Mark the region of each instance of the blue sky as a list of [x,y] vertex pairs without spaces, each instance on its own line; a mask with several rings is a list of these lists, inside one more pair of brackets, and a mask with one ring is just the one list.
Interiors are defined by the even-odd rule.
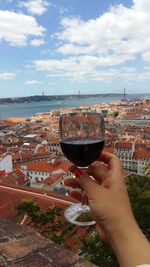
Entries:
[[150,93],[150,55],[150,0],[57,0],[53,1],[43,0],[0,0],[0,97],[11,97],[35,95],[41,95],[43,91],[46,95],[63,94],[77,94],[79,89],[81,94],[94,93],[121,93],[125,87],[128,93]]

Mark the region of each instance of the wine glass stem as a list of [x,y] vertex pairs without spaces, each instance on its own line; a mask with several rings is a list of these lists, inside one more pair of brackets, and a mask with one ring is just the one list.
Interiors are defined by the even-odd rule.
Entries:
[[84,190],[82,190],[82,199],[81,204],[83,208],[88,205],[88,199],[86,194]]
[[[82,194],[81,200],[81,204],[83,209],[87,208],[88,204],[88,200],[87,195],[83,189],[81,189],[81,196]],[[85,170],[89,167],[88,166],[84,167],[81,167],[77,166],[77,169],[85,171],[83,170]]]

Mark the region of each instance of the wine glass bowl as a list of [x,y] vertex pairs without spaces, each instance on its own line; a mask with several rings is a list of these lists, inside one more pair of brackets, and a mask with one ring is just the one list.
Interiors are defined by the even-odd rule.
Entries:
[[[78,113],[67,113],[60,116],[59,128],[60,132],[60,144],[62,151],[68,160],[74,164],[80,169],[85,169],[95,161],[96,161],[100,154],[104,146],[104,133],[105,133],[103,116],[99,113],[93,112],[82,112]],[[65,214],[66,219],[72,223],[79,225],[91,225],[96,223],[91,218],[87,221],[81,221],[81,215],[84,215],[84,218],[88,218],[90,209],[88,205],[81,203],[71,205],[71,206],[66,209]]]

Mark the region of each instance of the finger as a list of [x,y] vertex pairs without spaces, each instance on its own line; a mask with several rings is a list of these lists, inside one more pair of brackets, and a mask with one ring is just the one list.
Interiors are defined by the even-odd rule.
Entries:
[[106,176],[108,169],[108,167],[103,163],[101,162],[97,165],[92,165],[88,168],[87,172],[88,174],[93,176],[95,180],[96,179],[99,183],[102,183]]
[[102,152],[99,157],[98,160],[102,161],[107,164],[111,163],[110,162],[113,158],[117,158],[114,154],[107,152]]
[[75,178],[67,178],[64,180],[64,184],[67,186],[71,186],[73,188],[80,188],[80,185],[77,179]]
[[118,158],[118,157],[112,154],[107,152],[103,152],[99,158],[99,159],[108,164],[108,169],[107,174],[104,180],[103,181],[103,185],[105,188],[109,188],[113,186],[115,188],[119,187],[117,186],[119,185],[120,187],[120,181],[122,184],[123,180],[122,178],[123,176],[123,170],[121,165],[121,161]]
[[71,191],[70,195],[74,198],[78,200],[80,203],[82,200],[82,194],[78,191],[74,190],[72,191]]
[[72,165],[69,167],[69,171],[73,173],[77,170],[77,167],[74,165]]
[[79,175],[78,177],[78,181],[82,189],[87,193],[89,201],[94,199],[96,195],[100,193],[101,189],[101,186],[96,183],[95,181],[90,178],[90,176],[85,173],[82,173],[79,178]]
[[98,159],[99,161],[103,161],[104,163],[108,164],[109,168],[110,169],[116,173],[119,171],[119,173],[122,169],[120,160],[113,154],[106,152],[102,152],[99,158]]

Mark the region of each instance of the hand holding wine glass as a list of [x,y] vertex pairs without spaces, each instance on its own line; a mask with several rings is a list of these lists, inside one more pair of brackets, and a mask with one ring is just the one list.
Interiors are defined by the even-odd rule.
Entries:
[[[70,171],[76,174],[76,179],[66,179],[65,184],[74,188],[81,187],[87,194],[92,214],[97,224],[98,231],[101,238],[109,243],[112,247],[117,257],[119,263],[121,267],[135,266],[140,267],[148,267],[150,262],[150,246],[148,241],[140,229],[133,215],[124,179],[120,160],[113,154],[102,152],[99,158],[98,157],[99,164],[94,164],[85,171],[79,172],[78,171],[75,166],[71,166]],[[72,196],[78,199],[81,199],[81,194],[77,191],[72,191]],[[91,174],[94,179],[91,179]]]
[[[86,193],[88,197],[88,201],[92,215],[96,222],[98,227],[102,228],[109,238],[109,232],[114,231],[117,226],[122,221],[128,225],[129,219],[129,214],[131,219],[134,219],[131,209],[131,207],[123,177],[123,173],[121,164],[118,158],[114,155],[106,152],[102,152],[98,159],[96,163],[92,165],[86,170],[79,172],[76,166],[71,165],[70,171],[75,173],[76,179],[73,178],[65,179],[65,183],[67,186],[71,186],[75,189],[81,187]],[[82,197],[78,191],[74,190],[71,194],[74,198],[81,199]],[[94,179],[90,179],[92,175]]]
[[[72,113],[62,114],[60,118],[60,122],[59,126],[60,130],[60,142],[62,151],[67,158],[68,159],[77,166],[78,169],[87,169],[93,162],[97,160],[104,146],[104,119],[100,113],[89,112],[85,113],[79,112],[81,113]],[[92,225],[96,223],[89,217],[89,213],[90,209],[88,205],[86,205],[85,201],[85,197],[84,195],[82,203],[75,204],[71,206],[66,209],[65,214],[66,219],[72,223],[83,226],[88,225]],[[86,215],[83,220],[82,215]],[[84,221],[85,217],[87,221]]]

